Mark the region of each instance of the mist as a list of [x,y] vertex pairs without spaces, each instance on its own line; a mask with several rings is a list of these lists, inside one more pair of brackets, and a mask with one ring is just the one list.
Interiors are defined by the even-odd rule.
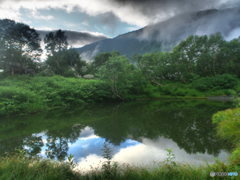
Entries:
[[240,34],[239,28],[240,26],[239,18],[240,18],[240,8],[234,8],[232,9],[218,10],[214,9],[205,11],[202,11],[195,13],[184,14],[180,16],[174,17],[166,21],[158,23],[148,26],[140,31],[142,31],[138,37],[141,40],[160,41],[164,43],[168,43],[174,41],[179,41],[184,39],[190,35],[200,35],[198,36],[206,35],[210,35],[216,33],[221,33],[226,40],[231,40],[238,37]]

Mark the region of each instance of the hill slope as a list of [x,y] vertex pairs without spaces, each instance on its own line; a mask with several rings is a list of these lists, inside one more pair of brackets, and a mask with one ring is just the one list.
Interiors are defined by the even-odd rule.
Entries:
[[217,10],[215,9],[202,11],[193,13],[183,14],[172,18],[165,21],[150,25],[136,31],[131,32],[124,34],[112,39],[105,39],[85,46],[77,49],[82,56],[87,59],[91,59],[98,53],[102,52],[106,52],[117,51],[124,55],[131,56],[135,54],[140,54],[148,52],[161,51],[166,51],[170,50],[181,41],[190,35],[208,35],[213,34],[219,32],[228,40],[240,36],[240,8],[235,8],[233,9],[227,9]]

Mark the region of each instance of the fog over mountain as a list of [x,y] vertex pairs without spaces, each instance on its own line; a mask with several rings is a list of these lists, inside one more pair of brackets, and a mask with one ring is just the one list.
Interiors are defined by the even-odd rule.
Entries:
[[200,11],[192,13],[185,13],[181,15],[176,16],[165,21],[149,25],[143,28],[136,31],[131,32],[124,34],[112,39],[105,39],[89,45],[87,45],[81,48],[77,49],[85,59],[91,59],[98,53],[102,52],[106,52],[117,51],[124,55],[131,56],[135,54],[158,51],[169,51],[181,41],[191,35],[208,35],[220,32],[226,40],[230,40],[236,38],[240,36],[240,8],[229,8],[219,10],[215,9]]
[[[107,37],[103,35],[99,34],[95,33],[97,34],[86,32],[80,32],[72,31],[68,31],[64,30],[65,34],[67,37],[68,42],[71,47],[81,47],[86,45],[89,44],[93,43],[100,40],[106,39]],[[40,30],[36,31],[39,33],[41,39],[43,40],[47,33],[53,32],[55,31],[47,31]]]

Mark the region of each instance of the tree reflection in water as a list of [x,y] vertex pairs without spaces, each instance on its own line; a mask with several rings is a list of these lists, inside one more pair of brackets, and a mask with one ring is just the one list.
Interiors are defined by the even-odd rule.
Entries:
[[61,161],[65,159],[67,157],[68,147],[68,140],[67,138],[59,137],[54,137],[48,136],[46,146],[47,147],[46,152],[47,157],[51,159],[56,159]]
[[[11,152],[20,147],[25,150],[30,156],[45,153],[45,156],[52,159],[63,160],[68,156],[69,145],[76,143],[83,134],[82,130],[87,126],[92,127],[96,135],[103,138],[108,141],[117,146],[124,142],[128,139],[132,139],[141,142],[142,138],[155,139],[162,137],[173,140],[179,147],[184,149],[187,153],[201,153],[218,154],[221,149],[227,149],[228,145],[223,141],[217,138],[214,128],[211,122],[211,116],[216,112],[230,107],[232,103],[222,102],[217,102],[198,100],[190,101],[162,101],[146,101],[134,103],[116,104],[106,104],[90,106],[84,108],[79,111],[78,109],[66,112],[63,111],[26,117],[8,118],[1,120],[0,133],[0,153]],[[22,122],[24,122],[24,126],[21,126]],[[47,132],[42,135],[41,132]],[[35,134],[40,133],[40,135]]]

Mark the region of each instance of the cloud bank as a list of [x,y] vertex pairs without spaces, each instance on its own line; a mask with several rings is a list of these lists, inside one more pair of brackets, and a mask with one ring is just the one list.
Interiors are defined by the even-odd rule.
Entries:
[[[67,0],[69,1],[63,0],[0,0],[0,18],[8,18],[17,20],[21,20],[20,9],[28,9],[32,11],[36,19],[45,17],[39,14],[38,15],[38,10],[47,9],[61,9],[69,13],[74,11],[78,11],[83,12],[91,16],[97,16],[102,15],[102,19],[103,23],[106,23],[111,25],[114,24],[115,19],[118,18],[122,21],[127,23],[141,27],[159,21],[165,20],[175,15],[192,11],[196,11],[215,8],[226,8],[239,6],[240,2],[237,0],[173,0],[100,0],[102,1],[96,0]],[[45,19],[54,18],[49,16]],[[106,14],[110,16],[106,17]]]

